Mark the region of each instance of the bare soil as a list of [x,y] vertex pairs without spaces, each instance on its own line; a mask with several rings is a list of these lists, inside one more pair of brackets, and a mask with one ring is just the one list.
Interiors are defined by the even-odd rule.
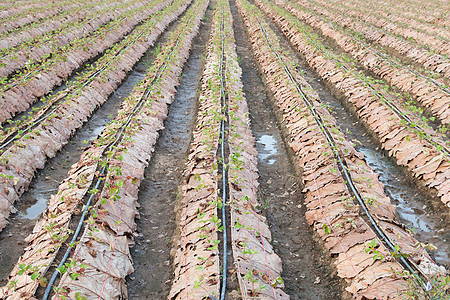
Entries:
[[[367,132],[366,128],[353,112],[342,100],[342,95],[337,94],[335,89],[322,81],[315,71],[311,69],[285,36],[271,19],[264,18],[277,35],[283,48],[290,50],[290,58],[297,64],[297,70],[301,72],[313,89],[317,91],[323,103],[328,105],[341,130],[355,146],[356,150],[363,153],[368,164],[380,175],[379,179],[384,185],[385,192],[397,207],[397,213],[399,220],[415,232],[415,237],[422,242],[430,242],[438,248],[431,254],[437,263],[446,267],[450,267],[450,234],[447,229],[449,220],[447,210],[440,201],[424,192],[406,169],[397,165],[394,158],[389,157],[386,152],[381,148],[379,143],[373,135]],[[342,51],[337,45],[329,42],[328,47]]]
[[[285,281],[285,291],[294,299],[340,299],[347,297],[332,265],[333,260],[322,246],[306,221],[299,171],[295,166],[295,160],[287,145],[283,127],[273,106],[273,96],[265,87],[264,79],[253,56],[244,24],[233,1],[231,5],[237,50],[243,74],[242,78],[258,152],[259,187],[260,199],[272,233],[272,245],[284,264],[282,276]],[[194,40],[191,55],[183,70],[181,83],[154,151],[139,192],[140,218],[137,222],[138,228],[134,238],[135,243],[131,251],[136,271],[127,278],[129,299],[160,299],[167,298],[173,279],[172,265],[170,253],[175,230],[175,217],[174,208],[197,114],[197,99],[215,1],[211,1],[197,36]],[[438,211],[442,209],[432,196],[422,192],[405,169],[399,168],[393,159],[388,157],[377,141],[344,103],[339,101],[341,96],[331,87],[324,83],[314,71],[310,69],[279,29],[269,18],[265,19],[279,37],[281,45],[291,51],[290,58],[298,65],[297,69],[319,94],[322,101],[330,107],[340,129],[355,145],[356,149],[364,154],[369,165],[379,174],[386,193],[397,206],[399,220],[415,231],[416,238],[423,242],[430,242],[439,248],[431,254],[436,262],[450,268],[450,234],[448,229],[449,215]],[[0,234],[0,284],[6,284],[9,273],[25,248],[24,238],[31,232],[36,221],[47,206],[47,201],[66,177],[70,166],[78,161],[87,144],[83,141],[92,141],[116,115],[123,100],[130,95],[134,87],[145,75],[155,56],[154,51],[167,39],[179,20],[170,25],[158,41],[139,62],[122,84],[109,99],[72,138],[68,144],[38,172],[29,189],[16,205],[18,212],[10,216],[10,223]],[[235,299],[237,284],[234,277],[229,276],[227,299]],[[335,50],[342,51],[337,45],[328,39],[327,46]]]
[[285,292],[289,294],[292,299],[339,299],[341,294],[340,281],[331,275],[333,271],[329,266],[329,258],[320,245],[315,242],[312,231],[305,219],[305,208],[300,185],[297,178],[270,104],[270,94],[266,90],[253,57],[245,28],[233,0],[231,5],[234,21],[235,36],[240,65],[243,70],[243,77],[244,91],[248,102],[253,133],[257,141],[259,178],[261,198],[272,234],[274,249],[283,262],[283,271],[282,276],[286,284]]
[[199,33],[193,42],[193,48],[189,59],[183,71],[181,83],[177,89],[176,97],[170,107],[168,117],[165,123],[165,127],[160,136],[140,188],[139,201],[141,208],[135,245],[131,250],[135,268],[135,272],[127,280],[129,299],[164,299],[168,295],[173,277],[170,253],[172,246],[171,241],[175,228],[175,220],[174,207],[177,195],[176,194],[186,159],[196,118],[197,108],[197,93],[204,63],[204,54],[209,35],[213,9],[210,3],[201,26]]
[[[35,223],[47,206],[47,202],[52,194],[56,193],[59,185],[66,177],[71,166],[79,160],[82,153],[88,144],[98,136],[106,126],[108,122],[112,121],[116,116],[121,104],[131,93],[135,85],[145,77],[146,71],[155,57],[153,46],[140,60],[118,88],[101,107],[96,110],[88,121],[84,124],[64,147],[58,152],[54,158],[48,160],[44,168],[38,172],[31,183],[29,189],[22,196],[19,202],[16,203],[17,213],[10,216],[10,222],[0,234],[0,284],[5,284],[10,272],[22,253],[26,245],[24,239],[31,233]],[[158,42],[162,41],[168,34],[171,30],[171,25],[158,40]],[[61,87],[58,87],[55,92],[56,93]]]

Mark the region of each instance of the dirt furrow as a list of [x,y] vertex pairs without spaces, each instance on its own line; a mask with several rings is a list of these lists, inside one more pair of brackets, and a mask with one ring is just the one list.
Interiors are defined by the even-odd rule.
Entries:
[[[79,163],[73,166],[67,181],[60,186],[60,192],[52,198],[43,219],[37,223],[34,232],[28,239],[32,244],[19,262],[17,268],[22,263],[32,265],[32,273],[44,275],[54,257],[59,246],[67,240],[67,223],[79,201],[74,199],[86,194],[94,175],[98,161],[94,159],[109,145],[108,152],[107,167],[103,167],[100,176],[86,205],[93,205],[92,209],[83,208],[82,224],[85,214],[89,214],[90,225],[85,228],[79,244],[75,243],[81,224],[70,242],[66,254],[74,254],[75,263],[72,259],[66,263],[67,255],[60,263],[59,268],[66,268],[60,282],[56,284],[54,290],[57,295],[68,295],[72,298],[80,294],[84,297],[90,298],[95,295],[103,299],[118,299],[126,296],[125,276],[133,271],[129,256],[127,239],[131,238],[136,226],[133,220],[137,214],[137,194],[144,170],[149,160],[160,129],[167,114],[167,105],[171,102],[182,66],[189,54],[190,42],[196,34],[202,13],[206,8],[207,2],[197,1],[182,20],[176,31],[172,32],[169,40],[150,69],[145,80],[134,89],[133,95],[127,98],[115,121],[109,124],[107,128],[89,149],[85,151]],[[33,293],[39,282],[32,276],[29,281],[30,272],[23,274],[16,269],[10,274],[19,280],[21,293]],[[14,285],[9,285],[2,290],[12,299],[18,295]],[[45,292],[44,299],[52,292],[57,272],[55,271]],[[98,238],[91,241],[91,231],[95,231]],[[35,253],[38,249],[48,255],[42,256]],[[53,238],[45,231],[50,231],[54,233]],[[89,256],[90,251],[94,251],[97,255]],[[105,179],[105,185],[97,185]],[[73,188],[69,182],[77,182]],[[94,195],[100,193],[99,199]],[[74,253],[69,250],[74,247]]]
[[[84,37],[85,43],[89,43],[89,36],[92,35],[99,39],[102,35],[96,35],[96,31],[100,31],[105,27],[109,27],[108,23],[114,24],[113,20],[120,19],[126,13],[146,5],[144,3],[133,0],[122,3],[101,3],[94,7],[89,7],[87,11],[83,11],[79,12],[79,18],[83,18],[82,22],[76,20],[67,24],[61,24],[53,21],[56,31],[42,35],[39,27],[28,34],[27,41],[13,48],[1,52],[2,67],[0,69],[0,77],[5,78],[12,81],[20,79],[20,72],[27,73],[31,65],[37,65],[46,61],[50,57],[63,54],[67,50],[66,46],[72,43],[80,43]],[[12,47],[7,45],[7,41],[2,41],[0,44],[7,48]],[[15,42],[20,41],[19,37],[12,37],[11,40]],[[78,14],[71,14],[72,18]]]
[[450,29],[450,20],[446,18],[442,11],[438,10],[443,6],[438,4],[433,7],[428,7],[429,2],[422,2],[418,6],[416,2],[408,3],[397,1],[393,3],[392,1],[384,1],[381,8],[388,12],[389,9],[393,9],[400,14],[405,16],[405,18],[410,18],[416,20],[420,22],[426,26],[431,26],[435,28],[441,28],[447,31]]
[[[335,121],[320,101],[317,95],[298,73],[292,71],[295,65],[285,57],[286,50],[278,45],[277,38],[261,18],[261,12],[246,1],[238,1],[238,6],[246,21],[247,26],[251,32],[252,47],[264,72],[269,79],[268,85],[274,93],[277,105],[282,118],[282,123],[290,138],[290,147],[295,153],[297,169],[302,172],[302,179],[305,186],[303,190],[307,208],[306,217],[308,222],[321,237],[332,255],[338,258],[334,262],[339,276],[346,281],[346,290],[358,299],[391,297],[399,299],[410,291],[405,288],[405,279],[389,270],[393,269],[401,273],[403,268],[421,274],[408,279],[422,283],[425,277],[445,274],[445,269],[434,264],[424,249],[415,249],[416,242],[395,220],[395,206],[390,204],[390,200],[384,193],[375,173],[371,169],[335,126]],[[395,256],[397,252],[408,254],[408,258]],[[430,292],[440,294],[445,291],[437,289]],[[420,293],[428,293],[424,290]]]
[[[388,151],[383,150],[377,138],[368,133],[364,123],[358,120],[358,116],[351,112],[338,98],[334,97],[334,91],[307,63],[296,54],[288,57],[298,65],[297,69],[319,95],[323,102],[329,106],[332,114],[338,121],[337,125],[353,143],[356,150],[364,154],[367,162],[380,175],[379,180],[383,183],[386,194],[390,197],[397,206],[397,212],[399,219],[413,231],[419,240],[429,242],[439,248],[432,253],[437,262],[448,267],[450,266],[450,250],[448,242],[449,236],[444,232],[449,221],[446,209],[440,202],[434,201],[433,197],[418,188],[417,184],[411,176],[398,166],[395,160],[390,156]],[[273,31],[277,33],[281,45],[292,53],[297,53],[296,49],[275,23],[269,23]]]
[[444,11],[445,0],[428,0],[422,4],[409,0],[392,1],[328,0],[95,0],[27,1],[0,0],[0,124],[0,232],[0,300],[34,299],[112,299],[227,300],[278,299],[450,299],[450,236],[447,229],[450,221],[450,96],[449,21]]
[[[448,41],[450,37],[450,33],[443,25],[427,23],[417,18],[421,14],[405,14],[405,9],[404,5],[401,9],[399,9],[387,1],[374,2],[368,1],[363,3],[359,3],[356,5],[360,5],[360,9],[363,8],[370,10],[371,15],[380,16],[384,19],[389,20],[393,22],[398,26],[406,27],[410,27],[415,29],[421,32],[425,32],[432,35],[445,40]],[[353,4],[356,4],[354,0]]]
[[248,112],[240,81],[241,71],[237,63],[229,3],[225,0],[218,2],[215,12],[208,47],[205,69],[202,78],[202,91],[200,96],[198,117],[177,205],[177,230],[174,237],[173,262],[175,269],[175,278],[168,299],[233,298],[251,299],[255,298],[274,299],[289,299],[288,295],[283,292],[284,282],[281,277],[282,263],[270,244],[271,234],[257,200],[256,150],[249,126]]
[[0,15],[0,20],[8,17],[9,15],[19,13],[27,9],[32,8],[35,6],[37,6],[39,1],[18,1],[11,3],[12,2],[6,3],[1,3],[2,12]]
[[0,21],[2,25],[0,29],[0,33],[5,33],[25,25],[38,21],[43,18],[56,15],[71,8],[71,4],[80,5],[78,1],[77,2],[70,0],[67,0],[59,2],[47,1],[40,2],[35,5],[28,7],[21,7],[17,9],[17,11],[10,14],[7,12],[3,15]]
[[[420,190],[412,178],[398,167],[394,159],[390,157],[388,152],[383,150],[376,137],[368,134],[364,125],[355,114],[348,110],[339,99],[333,96],[334,92],[308,64],[297,55],[293,55],[288,58],[296,63],[297,69],[319,95],[324,104],[328,105],[332,115],[338,120],[337,125],[353,144],[357,151],[363,153],[368,164],[380,175],[379,179],[384,186],[385,193],[393,200],[393,204],[397,205],[397,214],[402,223],[406,224],[414,233],[417,239],[431,243],[439,249],[432,254],[438,263],[450,268],[450,248],[448,241],[450,237],[444,231],[449,221],[446,209],[440,202],[434,201],[433,197]],[[281,45],[292,53],[297,53],[296,49],[278,27],[274,23],[269,23],[273,31],[277,33]]]
[[361,9],[357,0],[356,3],[340,2],[338,3],[334,2],[335,6],[337,4],[342,8],[344,8],[346,14],[377,28],[401,38],[401,39],[411,41],[419,46],[440,54],[446,56],[450,55],[450,47],[447,41],[438,38],[430,34],[418,31],[414,29],[412,24],[409,26],[399,26],[392,22],[393,16],[388,19],[382,17],[382,15],[374,15],[370,13],[370,9]]
[[265,213],[272,233],[273,247],[283,262],[283,270],[282,274],[285,284],[285,291],[294,299],[339,299],[341,293],[339,280],[332,276],[332,270],[329,266],[328,257],[321,246],[317,244],[310,228],[306,221],[304,201],[301,191],[301,184],[295,175],[289,156],[287,148],[283,141],[282,135],[272,111],[271,101],[268,97],[274,97],[266,90],[260,74],[256,71],[258,67],[254,60],[245,27],[233,1],[232,6],[237,47],[237,52],[240,58],[240,65],[243,70],[242,80],[244,85],[244,91],[249,105],[252,131],[255,136],[258,159],[260,202]]
[[412,0],[401,1],[397,1],[393,3],[391,1],[391,5],[397,6],[398,8],[410,13],[418,17],[421,17],[428,22],[432,24],[435,24],[447,27],[450,26],[450,21],[446,16],[443,10],[445,10],[445,4],[441,1],[432,1],[434,0],[419,3]]
[[377,44],[390,49],[392,54],[399,57],[403,61],[407,63],[412,62],[426,69],[429,69],[441,74],[448,79],[450,79],[450,66],[448,58],[442,56],[434,53],[430,53],[428,50],[418,47],[414,44],[408,41],[405,41],[393,35],[386,33],[379,29],[374,28],[364,23],[347,16],[338,9],[328,6],[331,4],[318,0],[311,2],[301,0],[297,2],[331,18],[342,26],[351,28],[373,44]]
[[326,5],[331,8],[338,11],[344,15],[351,18],[360,23],[370,27],[384,34],[392,36],[399,40],[414,46],[420,49],[429,51],[444,59],[448,58],[449,51],[448,45],[445,41],[439,40],[431,36],[431,37],[426,34],[419,33],[412,38],[412,30],[408,27],[393,28],[392,23],[389,27],[389,21],[383,20],[370,15],[365,11],[359,12],[351,8],[348,4],[340,2],[326,2]]
[[71,44],[59,49],[59,55],[50,56],[47,60],[31,65],[25,70],[2,87],[1,100],[0,122],[2,123],[8,120],[17,113],[25,110],[40,98],[48,93],[65,81],[73,72],[81,67],[89,60],[100,54],[109,54],[117,50],[117,46],[122,44],[128,38],[134,34],[144,25],[150,21],[156,16],[158,16],[158,12],[172,3],[172,0],[155,0],[149,3],[143,4],[137,3],[135,8],[129,11],[123,12],[120,18],[116,19],[88,38],[79,38],[76,43]]
[[181,3],[177,1],[165,9],[159,14],[142,25],[142,32],[136,36],[134,42],[126,40],[128,45],[120,56],[111,58],[105,57],[109,65],[105,72],[100,78],[96,77],[83,88],[79,88],[80,93],[76,94],[61,105],[56,107],[54,112],[50,112],[50,117],[36,127],[24,137],[28,142],[23,146],[16,144],[3,153],[3,173],[10,175],[1,182],[3,189],[1,196],[3,201],[2,222],[1,227],[6,226],[6,219],[13,207],[14,202],[19,199],[30,183],[36,169],[44,167],[47,157],[53,157],[60,148],[69,141],[71,136],[88,118],[94,109],[104,103],[125,77],[127,72],[131,70],[133,66],[171,22],[177,18],[186,8],[189,3]]
[[44,34],[49,34],[50,36],[69,26],[75,26],[82,22],[89,21],[88,16],[88,11],[92,10],[95,11],[99,11],[106,6],[114,6],[116,2],[113,0],[94,0],[82,4],[64,12],[59,15],[49,17],[42,20],[37,24],[30,24],[27,26],[22,27],[13,31],[8,34],[0,35],[0,52],[2,57],[7,53],[6,49],[17,46],[22,43],[28,44],[36,38]]
[[363,74],[359,74],[354,68],[345,64],[333,50],[327,48],[320,42],[319,38],[309,32],[307,28],[288,12],[270,2],[257,0],[256,3],[261,6],[282,29],[284,33],[302,56],[315,71],[328,83],[335,93],[366,125],[369,131],[376,137],[391,156],[396,158],[398,165],[407,169],[409,173],[425,191],[446,205],[450,207],[450,198],[448,181],[450,180],[450,152],[446,148],[445,142],[440,140],[436,135],[429,135],[415,129],[417,124],[411,121],[408,115],[400,111],[389,98],[383,98],[383,91],[377,91],[376,87],[372,87]]
[[[131,94],[133,87],[145,78],[145,74],[155,57],[157,51],[155,46],[139,61],[121,85],[109,98],[107,102],[95,111],[90,119],[76,133],[54,158],[50,159],[44,168],[40,170],[37,176],[33,178],[29,190],[23,194],[20,201],[16,204],[17,212],[10,217],[11,221],[0,234],[0,283],[5,284],[10,271],[22,253],[18,248],[22,249],[26,243],[23,242],[24,238],[31,232],[36,220],[46,208],[51,195],[58,190],[58,186],[65,178],[71,166],[77,162],[86,147],[101,133],[108,123],[115,118],[124,100]],[[171,25],[167,31],[163,33],[160,39],[159,44],[163,43],[173,29],[174,25]]]
[[135,246],[130,250],[135,265],[135,271],[126,280],[130,299],[149,299],[164,298],[168,295],[173,277],[172,269],[170,265],[171,240],[175,229],[174,207],[177,196],[177,189],[180,182],[190,143],[197,112],[197,95],[204,62],[204,56],[211,26],[213,3],[211,2],[203,20],[198,36],[194,39],[193,48],[182,74],[175,98],[169,109],[168,117],[164,124],[164,129],[155,147],[154,153],[142,181],[139,195],[140,217],[137,221],[137,235],[135,239]]
[[442,124],[450,124],[450,92],[433,83],[433,82],[414,73],[407,68],[393,62],[388,57],[379,56],[377,52],[373,50],[362,42],[357,41],[350,36],[345,34],[341,28],[335,28],[332,24],[320,19],[320,18],[305,11],[301,11],[298,6],[289,2],[281,1],[274,1],[279,5],[290,11],[294,15],[313,28],[318,29],[322,36],[332,40],[339,47],[349,54],[358,61],[361,66],[389,82],[390,84],[404,92],[412,95],[419,103],[423,108],[428,110],[430,114],[439,119]]
[[[259,196],[258,169],[258,153],[255,146],[255,138],[252,133],[247,100],[243,91],[242,70],[239,65],[233,29],[234,20],[232,16],[229,1],[225,0],[223,6],[223,15],[222,26],[224,34],[224,55],[225,65],[224,70],[226,94],[225,103],[228,109],[227,116],[228,129],[227,138],[228,149],[227,170],[229,199],[227,201],[229,208],[229,224],[233,262],[235,269],[233,273],[237,278],[242,299],[262,298],[269,299],[291,299],[285,291],[285,280],[282,276],[283,262],[271,243],[273,237],[263,208],[264,204]],[[233,286],[227,283],[227,289],[232,290]]]

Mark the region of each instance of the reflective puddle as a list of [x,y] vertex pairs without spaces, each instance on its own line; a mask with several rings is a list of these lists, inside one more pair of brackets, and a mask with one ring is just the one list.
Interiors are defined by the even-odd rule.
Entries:
[[264,145],[264,148],[259,150],[258,155],[262,161],[263,161],[268,164],[273,164],[277,161],[276,160],[275,156],[278,154],[277,143],[276,139],[271,135],[262,135],[261,137],[257,139],[257,143]]
[[433,252],[436,262],[448,266],[450,265],[450,244],[448,241],[449,235],[443,228],[439,229],[440,222],[428,214],[426,203],[432,199],[420,199],[421,195],[415,192],[403,176],[398,173],[400,172],[392,163],[386,163],[386,159],[380,152],[370,149],[361,147],[357,150],[363,153],[368,164],[380,175],[379,179],[385,186],[385,192],[393,201],[397,208],[397,213],[404,224],[414,230],[418,239],[423,242],[428,242],[439,248]]

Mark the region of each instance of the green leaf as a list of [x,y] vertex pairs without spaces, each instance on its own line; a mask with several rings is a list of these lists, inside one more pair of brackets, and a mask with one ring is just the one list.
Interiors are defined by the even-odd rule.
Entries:
[[31,279],[32,281],[33,279],[33,281],[39,278],[39,273],[35,272],[33,274],[32,272]]

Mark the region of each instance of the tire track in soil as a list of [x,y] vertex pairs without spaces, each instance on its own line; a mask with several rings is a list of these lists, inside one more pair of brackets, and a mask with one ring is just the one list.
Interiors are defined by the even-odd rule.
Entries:
[[312,231],[306,221],[301,188],[298,182],[279,128],[274,117],[268,94],[261,79],[257,66],[254,61],[244,24],[233,1],[230,2],[234,20],[234,28],[238,54],[243,72],[242,79],[250,113],[251,124],[253,133],[256,138],[256,147],[258,151],[259,188],[268,221],[272,234],[275,251],[283,261],[283,276],[286,286],[285,291],[294,299],[339,299],[341,295],[340,280],[332,276],[333,271],[329,266],[329,257],[324,255],[323,248],[315,242]]
[[[91,141],[96,138],[110,121],[114,120],[122,103],[131,93],[135,85],[144,78],[147,71],[155,57],[155,46],[150,48],[127,76],[122,83],[103,105],[93,112],[89,120],[80,128],[66,145],[52,158],[47,161],[46,166],[35,175],[28,190],[22,196],[15,206],[18,212],[10,217],[10,222],[0,233],[0,285],[5,285],[11,270],[19,258],[25,245],[24,240],[32,230],[37,219],[46,208],[50,196],[56,192],[60,184],[66,177],[71,166],[79,160],[82,153],[87,146],[83,141]],[[175,20],[157,40],[155,45],[162,43],[167,39],[170,33],[177,23]],[[186,13],[184,11],[180,18]]]
[[175,229],[175,222],[174,206],[176,199],[176,194],[188,152],[197,111],[197,95],[204,64],[204,54],[210,31],[213,8],[210,2],[198,34],[194,40],[190,56],[182,73],[182,77],[174,100],[169,109],[169,113],[158,141],[150,163],[145,172],[145,178],[141,184],[139,195],[140,217],[137,221],[137,230],[138,234],[135,238],[135,245],[131,250],[132,257],[134,262],[135,272],[131,274],[127,280],[129,299],[165,299],[170,291],[173,276],[170,253],[172,246],[171,240]]
[[[447,231],[449,220],[447,210],[441,202],[434,199],[422,191],[422,188],[413,182],[412,176],[408,175],[407,170],[398,167],[394,158],[389,157],[373,137],[367,134],[365,127],[351,111],[335,96],[333,88],[323,82],[313,70],[305,63],[303,59],[272,20],[266,17],[266,21],[279,38],[281,45],[296,54],[290,57],[298,66],[298,70],[302,72],[303,76],[319,95],[324,104],[329,105],[332,110],[332,114],[336,119],[341,130],[347,136],[349,140],[354,142],[356,150],[364,154],[369,165],[380,175],[379,180],[383,183],[386,194],[393,200],[393,204],[397,205],[397,214],[401,222],[415,230],[415,237],[422,242],[429,242],[438,247],[431,255],[436,262],[443,265],[447,268],[450,266],[450,235]],[[326,46],[336,49],[340,48],[331,43]]]

